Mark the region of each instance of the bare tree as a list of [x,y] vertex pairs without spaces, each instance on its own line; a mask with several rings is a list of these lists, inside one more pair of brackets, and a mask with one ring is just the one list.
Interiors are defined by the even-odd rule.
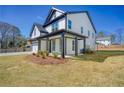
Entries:
[[110,35],[112,43],[115,42],[116,38],[116,35],[112,33]]
[[0,38],[1,48],[5,48],[6,46],[6,49],[11,42],[12,47],[15,47],[16,45],[17,39],[18,41],[17,37],[20,36],[21,36],[19,28],[16,27],[10,24],[2,22],[0,22]]
[[117,35],[119,44],[122,45],[123,41],[124,29],[124,28],[120,28],[116,30]]
[[7,23],[0,22],[0,39],[1,47],[2,49],[4,45],[3,44],[5,40],[6,42],[6,39],[10,30],[11,26]]

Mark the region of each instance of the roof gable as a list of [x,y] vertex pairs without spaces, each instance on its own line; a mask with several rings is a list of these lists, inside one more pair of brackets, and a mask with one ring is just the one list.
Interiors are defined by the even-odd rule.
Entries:
[[[65,13],[65,12],[56,8],[52,7],[52,8],[49,12],[44,24],[46,24],[59,16],[60,16]],[[55,17],[55,18],[54,19],[54,17]]]
[[34,23],[31,30],[30,34],[30,38],[32,34],[35,27],[36,26],[40,32],[41,33],[47,33],[45,34],[49,33],[44,29],[42,25],[37,23]]

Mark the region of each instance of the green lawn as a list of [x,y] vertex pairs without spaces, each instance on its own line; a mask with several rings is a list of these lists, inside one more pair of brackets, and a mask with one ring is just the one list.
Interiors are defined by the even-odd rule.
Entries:
[[[115,56],[109,57],[103,62],[101,62],[87,61],[82,58],[79,60],[71,60],[73,59],[68,60],[68,62],[64,64],[50,65],[40,65],[30,62],[26,59],[26,55],[22,55],[18,56],[12,56],[0,57],[0,86],[14,86],[18,87],[19,86],[23,87],[32,86],[49,86],[49,87],[70,86],[124,86],[124,55],[119,56]],[[111,52],[101,52],[102,53],[111,55],[115,52],[109,53]],[[123,54],[120,52],[116,52],[116,53],[120,54],[118,53]],[[98,52],[97,55],[101,53],[99,52]]]
[[124,51],[98,51],[93,54],[90,54],[80,55],[76,57],[72,58],[75,59],[80,60],[91,61],[104,62],[104,60],[108,57],[113,56],[124,55]]

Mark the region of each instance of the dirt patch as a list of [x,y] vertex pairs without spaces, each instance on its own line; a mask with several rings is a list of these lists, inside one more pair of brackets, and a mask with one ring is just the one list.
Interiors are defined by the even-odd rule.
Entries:
[[60,58],[48,57],[44,58],[35,56],[36,55],[29,55],[25,58],[32,62],[38,64],[43,64],[41,65],[50,64],[63,64],[67,62],[67,59]]

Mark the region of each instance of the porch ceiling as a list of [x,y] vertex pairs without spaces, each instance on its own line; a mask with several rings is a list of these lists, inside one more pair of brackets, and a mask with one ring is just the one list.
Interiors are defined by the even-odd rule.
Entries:
[[43,36],[42,36],[35,38],[29,40],[33,40],[31,41],[41,39],[48,38],[54,36],[59,35],[63,33],[65,33],[65,35],[69,35],[77,37],[79,39],[89,38],[86,36],[82,35],[75,32],[69,31],[62,29],[57,31],[56,31]]

